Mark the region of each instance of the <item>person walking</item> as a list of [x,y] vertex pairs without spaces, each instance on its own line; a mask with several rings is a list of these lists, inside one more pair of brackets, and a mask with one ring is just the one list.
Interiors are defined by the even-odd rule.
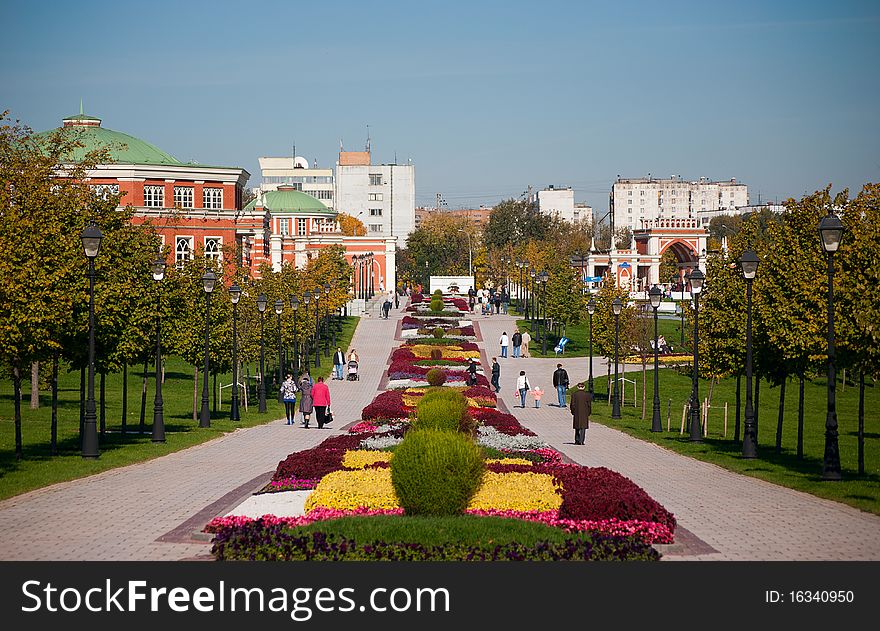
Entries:
[[509,304],[510,300],[510,296],[507,291],[506,287],[502,290],[501,299],[501,312],[506,315],[508,312]]
[[496,291],[494,297],[495,314],[497,315],[501,313],[501,305],[502,301],[501,294]]
[[285,405],[286,418],[287,420],[286,424],[290,425],[294,424],[297,386],[293,379],[292,374],[288,373],[285,380],[281,385],[281,389],[282,399]]
[[558,399],[558,407],[562,408],[566,408],[566,396],[569,383],[569,377],[567,371],[562,368],[561,362],[557,367],[553,374],[553,384],[557,391]]
[[382,309],[384,319],[388,319],[390,311],[392,304],[389,298],[386,297],[385,301],[383,302]]
[[312,389],[312,399],[318,427],[321,430],[327,422],[326,415],[330,405],[330,393],[329,388],[322,377],[318,377],[317,382]]
[[354,361],[358,363],[359,363],[359,356],[356,351],[355,349],[352,349],[349,354],[349,361]]
[[539,386],[535,386],[531,391],[531,393],[535,401],[535,409],[540,408],[540,402],[544,392]]
[[529,357],[529,343],[531,340],[531,336],[527,330],[522,333],[521,357]]
[[303,416],[302,427],[309,428],[309,422],[313,409],[313,398],[312,393],[313,387],[310,374],[306,372],[300,377],[299,388],[302,394],[300,405],[300,411]]
[[501,336],[499,341],[501,348],[501,358],[507,358],[508,354],[509,338],[505,330]]
[[345,354],[341,351],[341,347],[338,347],[333,357],[333,365],[334,369],[333,378],[335,380],[343,380],[343,370],[346,362],[345,358]]
[[511,340],[513,347],[513,352],[512,357],[517,358],[521,356],[521,349],[522,341],[523,337],[518,328],[516,328]]
[[519,372],[520,373],[517,379],[516,387],[520,397],[521,403],[520,407],[525,408],[526,395],[531,388],[527,378],[524,370]]
[[585,442],[586,431],[589,426],[589,418],[591,414],[591,401],[589,393],[585,390],[583,383],[578,383],[575,391],[572,395],[571,402],[571,411],[573,418],[573,427],[575,431],[575,444],[584,446]]
[[477,382],[477,364],[474,358],[469,358],[469,364],[466,370],[468,377],[467,382],[469,386],[474,386]]
[[491,372],[491,383],[494,388],[496,393],[500,392],[500,365],[497,361],[497,358],[493,357],[491,362],[493,362]]

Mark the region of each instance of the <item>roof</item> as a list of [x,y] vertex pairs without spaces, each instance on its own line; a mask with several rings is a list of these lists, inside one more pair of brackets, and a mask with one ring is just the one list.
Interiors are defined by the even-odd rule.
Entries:
[[[263,192],[261,207],[274,213],[305,213],[310,214],[321,213],[335,216],[336,213],[314,197],[301,191],[284,187],[280,190]],[[250,211],[256,209],[260,196],[247,204],[243,210]]]

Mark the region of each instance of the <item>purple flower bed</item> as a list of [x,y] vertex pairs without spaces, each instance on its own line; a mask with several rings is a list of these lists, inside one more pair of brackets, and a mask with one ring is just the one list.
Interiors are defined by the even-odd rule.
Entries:
[[362,420],[404,418],[408,416],[410,411],[403,403],[403,392],[390,390],[380,394],[368,405],[362,410]]

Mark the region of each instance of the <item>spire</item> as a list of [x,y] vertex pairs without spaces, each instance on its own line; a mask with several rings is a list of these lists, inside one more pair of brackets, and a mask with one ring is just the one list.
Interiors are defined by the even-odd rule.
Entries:
[[83,105],[83,100],[81,97],[80,102],[80,109],[79,114],[82,115],[84,114]]

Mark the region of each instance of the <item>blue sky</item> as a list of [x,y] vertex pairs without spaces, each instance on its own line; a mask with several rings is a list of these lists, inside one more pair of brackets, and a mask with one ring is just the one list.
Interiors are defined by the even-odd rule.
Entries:
[[84,100],[86,112],[102,117],[107,127],[140,137],[184,160],[245,167],[252,174],[250,186],[259,184],[258,156],[296,153],[327,167],[334,164],[341,138],[347,150],[361,150],[369,124],[375,162],[415,162],[417,202],[430,205],[440,192],[451,207],[489,205],[520,194],[529,186],[573,186],[578,200],[606,210],[609,189],[616,175],[729,179],[749,183],[752,201],[798,196],[829,184],[857,191],[867,181],[880,181],[880,2],[813,1],[517,2],[348,2],[108,2],[81,0],[75,3],[2,2],[2,14],[8,26],[0,43],[0,106],[38,131],[56,126]]

